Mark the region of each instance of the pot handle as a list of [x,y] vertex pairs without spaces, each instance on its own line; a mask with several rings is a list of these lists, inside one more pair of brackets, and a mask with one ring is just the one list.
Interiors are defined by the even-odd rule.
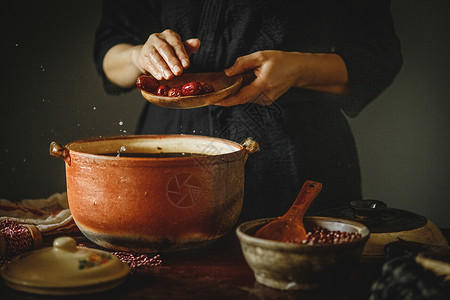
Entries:
[[49,148],[50,155],[60,158],[62,158],[70,167],[71,161],[70,154],[68,149],[60,144],[53,141],[50,145],[50,150]]
[[259,151],[260,149],[258,142],[257,142],[251,137],[246,138],[241,144],[244,148],[245,152],[245,162],[247,159],[249,154],[252,154]]

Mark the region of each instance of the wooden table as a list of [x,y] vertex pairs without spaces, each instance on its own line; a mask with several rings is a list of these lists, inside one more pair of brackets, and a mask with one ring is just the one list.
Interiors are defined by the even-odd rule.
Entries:
[[[234,231],[231,232],[211,245],[206,247],[186,252],[161,254],[162,265],[145,271],[138,271],[130,275],[123,284],[113,290],[96,294],[77,296],[51,297],[50,299],[121,299],[126,300],[143,299],[247,299],[367,299],[371,283],[379,275],[381,264],[360,264],[355,271],[350,281],[346,285],[311,292],[274,290],[256,283],[252,272],[246,263],[242,254],[239,243]],[[15,299],[49,299],[48,296],[33,295],[15,291],[7,287],[1,281],[0,286],[0,299],[4,300]],[[78,241],[84,242],[88,246],[92,246],[85,238],[77,237]]]

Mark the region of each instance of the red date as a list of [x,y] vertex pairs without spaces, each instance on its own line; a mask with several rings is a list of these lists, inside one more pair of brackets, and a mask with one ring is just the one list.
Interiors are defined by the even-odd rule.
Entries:
[[215,92],[215,90],[213,86],[207,83],[202,82],[202,86],[203,92],[204,94],[209,93]]
[[198,81],[193,81],[195,82],[190,82],[183,85],[182,88],[182,92],[184,96],[189,96],[201,94],[203,93],[203,85],[202,83]]
[[156,95],[163,96],[168,96],[168,93],[170,89],[170,87],[166,85],[162,85],[160,86],[159,86],[156,93],[158,94]]
[[210,84],[204,82],[196,81],[191,82],[187,83],[182,86],[174,87],[170,88],[169,86],[164,84],[160,85],[158,81],[152,77],[147,75],[142,75],[138,77],[136,82],[136,86],[143,91],[161,96],[175,97],[184,96],[189,96],[205,94],[215,92],[214,87]]
[[168,92],[167,96],[172,97],[178,97],[183,95],[182,92],[182,88],[180,87],[173,87],[168,90]]
[[182,87],[182,92],[184,96],[188,96],[204,94],[215,92],[215,90],[213,86],[207,83],[198,81],[195,81],[187,83]]
[[157,80],[150,76],[144,75],[140,75],[142,76],[139,76],[136,82],[136,86],[140,89],[150,93],[155,93],[157,90],[159,86],[159,82]]

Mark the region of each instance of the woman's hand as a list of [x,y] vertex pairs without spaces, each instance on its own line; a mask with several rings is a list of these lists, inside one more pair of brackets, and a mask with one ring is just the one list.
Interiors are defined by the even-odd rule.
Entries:
[[189,57],[199,49],[200,45],[200,40],[195,38],[182,42],[179,35],[173,31],[168,29],[160,33],[151,34],[144,45],[118,44],[109,49],[104,58],[103,63],[103,69],[106,76],[109,80],[117,85],[126,88],[134,87],[137,77],[144,73],[149,73],[158,80],[165,79],[170,79],[181,74],[190,64]]
[[186,40],[184,43],[178,34],[170,29],[167,29],[160,33],[155,33],[151,34],[145,44],[141,47],[136,49],[132,57],[134,63],[143,73],[148,72],[158,80],[164,79],[168,80],[183,73],[183,69],[189,68],[189,56],[196,52],[200,46],[200,40],[195,38]]
[[271,104],[292,87],[298,87],[311,89],[338,94],[346,93],[348,80],[346,67],[344,62],[338,55],[332,54],[317,54],[266,50],[257,52],[244,56],[238,58],[233,66],[226,70],[225,73],[230,76],[247,72],[253,72],[256,77],[250,84],[242,87],[238,93],[223,100],[214,105],[231,106],[250,102],[265,105]]
[[215,105],[230,106],[251,102],[263,105],[270,105],[290,88],[294,85],[297,68],[291,63],[292,58],[290,53],[279,51],[259,51],[245,56],[239,57],[233,66],[225,71],[226,75],[231,76],[247,72],[253,72],[256,77],[249,85],[242,87],[238,93],[233,96],[229,97]]

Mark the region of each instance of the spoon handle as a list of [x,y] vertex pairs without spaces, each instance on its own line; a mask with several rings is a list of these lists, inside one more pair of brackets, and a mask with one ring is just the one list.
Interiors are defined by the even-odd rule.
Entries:
[[296,199],[289,210],[283,215],[282,219],[295,220],[299,220],[303,219],[303,216],[312,202],[320,192],[322,187],[321,183],[309,180],[307,180],[303,185],[301,190]]

